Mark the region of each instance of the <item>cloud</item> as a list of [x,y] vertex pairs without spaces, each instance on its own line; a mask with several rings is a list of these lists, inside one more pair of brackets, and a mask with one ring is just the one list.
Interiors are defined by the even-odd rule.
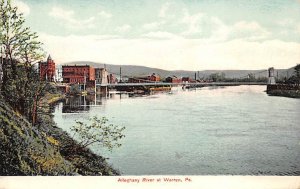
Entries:
[[116,31],[119,32],[123,33],[127,32],[131,30],[131,26],[127,24],[126,24],[124,25],[123,25],[119,27],[116,28]]
[[188,10],[184,8],[184,17],[178,22],[184,25],[186,29],[180,34],[184,36],[196,38],[207,39],[214,41],[223,41],[235,39],[243,39],[251,41],[254,40],[264,40],[270,37],[271,33],[267,29],[263,28],[260,24],[254,21],[248,22],[250,21],[240,21],[235,23],[231,25],[226,24],[219,18],[214,16],[210,16],[203,12],[199,12],[194,14],[190,14]]
[[180,34],[186,37],[191,37],[196,38],[205,39],[213,41],[223,41],[227,40],[230,34],[231,30],[230,26],[226,25],[222,20],[217,17],[209,16],[203,12],[199,12],[192,15],[189,13],[187,9],[184,9],[184,14],[183,18],[179,21],[180,23],[186,25],[186,29]]
[[13,1],[13,5],[18,7],[18,12],[23,13],[23,14],[25,17],[29,15],[30,13],[30,7],[25,3],[21,1],[20,1],[16,0],[18,1]]
[[170,39],[179,38],[183,38],[179,36],[168,32],[159,31],[157,32],[152,32],[140,35],[142,36],[142,37],[154,39]]
[[95,17],[90,17],[86,19],[80,20],[75,18],[75,12],[72,10],[67,10],[60,7],[52,7],[51,11],[49,13],[50,16],[55,18],[66,24],[67,27],[74,29],[75,29],[94,28],[95,26],[94,21],[95,23]]
[[232,36],[236,38],[243,38],[251,40],[257,40],[264,39],[270,36],[270,32],[269,32],[264,28],[261,26],[256,22],[252,21],[252,22],[241,21],[234,24],[232,30]]
[[274,23],[277,24],[278,32],[280,37],[290,40],[294,41],[295,40],[300,40],[300,26],[299,21],[297,21],[294,19],[283,19],[278,21]]
[[143,27],[143,29],[148,30],[156,30],[160,28],[160,27],[166,23],[165,21],[156,21],[158,22],[153,22],[145,24],[141,27]]
[[177,2],[176,4],[173,0],[172,2],[167,2],[163,4],[162,4],[161,8],[160,8],[158,13],[158,17],[164,19],[173,19],[179,16],[180,16],[182,9],[182,7],[184,3],[181,3],[181,4]]
[[170,7],[171,3],[170,2],[166,2],[168,3],[163,4],[159,12],[159,17],[164,18],[167,16],[167,12]]
[[186,24],[187,26],[187,30],[185,30],[182,34],[186,36],[189,35],[198,34],[196,33],[201,33],[203,29],[202,23],[205,14],[200,12],[196,14],[192,15],[190,15],[187,9],[184,9],[184,16],[181,20],[180,22]]
[[243,39],[238,39],[216,43],[205,39],[188,39],[172,36],[165,40],[150,38],[147,37],[162,36],[169,36],[164,32],[145,35],[141,38],[133,39],[128,39],[94,35],[95,36],[77,36],[73,35],[65,37],[42,34],[40,38],[45,45],[45,48],[55,59],[57,63],[61,63],[78,60],[84,60],[125,65],[125,64],[140,65],[174,70],[175,69],[195,70],[214,69],[265,69],[272,66],[276,68],[288,68],[293,66],[300,60],[300,43],[290,42],[286,42],[278,40],[267,40],[262,42],[250,41]]
[[299,35],[300,35],[300,24],[298,24],[296,30]]
[[112,14],[102,10],[102,11],[97,14],[98,15],[103,18],[107,18],[108,19],[112,17]]

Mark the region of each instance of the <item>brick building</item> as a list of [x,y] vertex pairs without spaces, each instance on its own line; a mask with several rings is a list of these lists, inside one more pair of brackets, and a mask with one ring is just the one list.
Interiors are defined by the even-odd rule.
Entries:
[[146,83],[159,82],[160,80],[160,76],[155,74],[154,72],[152,75],[148,76],[139,77],[129,78],[128,82],[131,83]]
[[108,78],[108,82],[111,84],[117,83],[118,81],[116,77],[112,74],[109,74]]
[[150,81],[159,82],[160,80],[160,76],[155,74],[154,72],[150,77],[149,75],[149,79]]
[[169,76],[171,77],[167,77],[165,81],[169,83],[181,83],[182,81],[183,80],[175,76]]
[[51,57],[50,55],[49,55],[46,62],[39,62],[39,67],[40,79],[44,81],[52,81],[50,82],[54,81],[55,74],[56,70],[55,63]]
[[79,84],[83,84],[88,82],[95,81],[95,70],[92,66],[86,65],[73,65],[69,66],[62,66],[62,73],[63,81],[64,83]]

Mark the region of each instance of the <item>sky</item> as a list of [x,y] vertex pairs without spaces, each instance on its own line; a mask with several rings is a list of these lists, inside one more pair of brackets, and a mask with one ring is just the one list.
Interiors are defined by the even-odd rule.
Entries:
[[24,15],[28,26],[39,35],[39,40],[44,43],[44,49],[54,59],[56,63],[61,64],[72,61],[90,61],[120,65],[138,65],[171,70],[246,69],[289,68],[300,62],[300,0],[168,0],[52,0],[14,0],[14,3]]

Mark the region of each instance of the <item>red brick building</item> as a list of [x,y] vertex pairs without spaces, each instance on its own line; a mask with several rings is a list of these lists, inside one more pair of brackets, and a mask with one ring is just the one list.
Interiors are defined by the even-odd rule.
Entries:
[[182,81],[183,80],[175,76],[171,76],[173,77],[167,77],[165,81],[169,83],[181,83]]
[[49,55],[46,62],[41,62],[39,63],[39,67],[40,79],[44,81],[52,81],[50,82],[54,81],[55,73],[56,70],[55,63],[52,59],[50,55]]
[[117,83],[117,78],[112,74],[110,74],[106,77],[108,77],[108,83],[112,84]]
[[160,80],[160,76],[155,74],[154,72],[150,77],[149,75],[149,79],[150,81],[159,82]]
[[95,81],[95,70],[92,66],[86,65],[75,65],[69,66],[62,66],[62,73],[63,81],[64,83],[79,84],[83,84],[91,81]]
[[128,82],[131,83],[146,83],[159,82],[160,80],[160,76],[155,74],[154,72],[153,74],[149,76],[139,77],[129,78]]

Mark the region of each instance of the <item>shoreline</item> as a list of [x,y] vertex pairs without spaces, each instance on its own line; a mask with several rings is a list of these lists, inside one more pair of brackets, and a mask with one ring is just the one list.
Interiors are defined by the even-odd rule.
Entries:
[[[51,99],[46,99],[49,104],[49,112],[51,116],[47,128],[41,127],[43,129],[47,129],[55,139],[60,143],[61,147],[59,150],[61,154],[64,158],[72,163],[76,168],[76,172],[81,175],[92,176],[100,176],[104,175],[109,176],[115,176],[120,175],[120,171],[116,170],[110,165],[106,162],[106,158],[100,155],[96,154],[90,149],[87,147],[84,148],[80,146],[76,140],[71,137],[68,133],[61,128],[54,122],[52,109],[56,104],[65,99],[67,96],[62,94],[58,94],[50,95]],[[50,125],[50,130],[49,128]]]
[[91,149],[83,147],[65,131],[57,126],[53,119],[53,113],[51,112],[53,103],[63,99],[63,95],[52,94],[48,93],[44,102],[51,102],[48,106],[44,107],[37,120],[37,124],[33,125],[25,118],[13,110],[4,99],[0,96],[0,157],[3,161],[0,162],[0,176],[74,176],[78,175],[85,176],[115,176],[120,175],[119,171],[115,169],[107,162],[105,157],[95,154]]
[[267,85],[267,88],[266,93],[271,96],[278,96],[292,98],[300,98],[300,86],[296,85],[277,84],[276,84],[272,85]]

